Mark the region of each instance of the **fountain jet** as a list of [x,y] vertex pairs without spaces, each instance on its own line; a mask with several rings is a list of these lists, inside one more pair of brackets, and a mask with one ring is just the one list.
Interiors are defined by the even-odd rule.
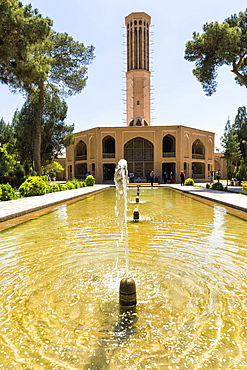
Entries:
[[126,269],[126,277],[122,279],[120,283],[119,296],[119,302],[121,306],[136,306],[136,290],[135,283],[134,279],[129,277],[129,268],[128,245],[128,238],[127,215],[127,193],[128,177],[127,160],[121,159],[118,164],[115,170],[114,180],[116,187],[117,196],[116,207],[116,214],[121,234],[120,241],[124,241],[125,245]]

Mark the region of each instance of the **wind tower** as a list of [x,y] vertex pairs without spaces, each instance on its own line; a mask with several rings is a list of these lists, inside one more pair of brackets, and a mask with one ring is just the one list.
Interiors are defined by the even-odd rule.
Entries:
[[127,31],[127,61],[126,84],[127,116],[127,126],[150,126],[150,77],[151,73],[149,70],[149,28],[151,21],[151,17],[144,12],[134,12],[125,17],[125,23]]

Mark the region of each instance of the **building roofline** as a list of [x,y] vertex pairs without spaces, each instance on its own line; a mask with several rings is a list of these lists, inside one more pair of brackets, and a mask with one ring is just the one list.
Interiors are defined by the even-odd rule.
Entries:
[[205,132],[215,135],[215,133],[210,131],[196,128],[187,126],[179,125],[162,125],[152,126],[154,125],[150,126],[104,126],[99,126],[88,129],[74,133],[74,135],[79,135],[83,133],[91,131],[96,129],[101,130],[112,130],[119,129],[136,131],[137,130],[147,130],[151,130],[159,128],[168,129],[180,128],[189,129],[191,130]]
[[143,12],[133,12],[131,13],[127,16],[125,18],[125,25],[127,25],[129,21],[133,20],[134,19],[141,19],[145,18],[148,22],[150,26],[151,22],[151,15],[150,17],[147,13]]

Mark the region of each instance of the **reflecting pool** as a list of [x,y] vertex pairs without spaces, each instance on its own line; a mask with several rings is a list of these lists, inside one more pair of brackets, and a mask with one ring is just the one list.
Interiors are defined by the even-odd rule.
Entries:
[[165,188],[141,188],[139,209],[141,222],[133,222],[132,217],[135,207],[136,189],[132,188],[128,192],[128,218],[129,270],[137,285],[137,306],[131,310],[120,310],[118,302],[119,281],[124,276],[125,264],[124,248],[119,241],[119,231],[115,214],[115,188],[67,206],[62,206],[53,212],[0,233],[0,369],[38,369],[128,370],[151,369],[215,369],[247,369],[247,274],[246,221],[228,214],[222,206],[211,207]]

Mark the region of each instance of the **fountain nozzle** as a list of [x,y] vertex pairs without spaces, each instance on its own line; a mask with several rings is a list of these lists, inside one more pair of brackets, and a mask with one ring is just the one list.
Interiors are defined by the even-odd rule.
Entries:
[[137,302],[136,295],[136,287],[135,282],[133,278],[124,278],[120,281],[119,298],[119,304],[122,306],[136,306]]
[[139,212],[137,208],[136,208],[133,213],[133,220],[135,221],[139,221]]

